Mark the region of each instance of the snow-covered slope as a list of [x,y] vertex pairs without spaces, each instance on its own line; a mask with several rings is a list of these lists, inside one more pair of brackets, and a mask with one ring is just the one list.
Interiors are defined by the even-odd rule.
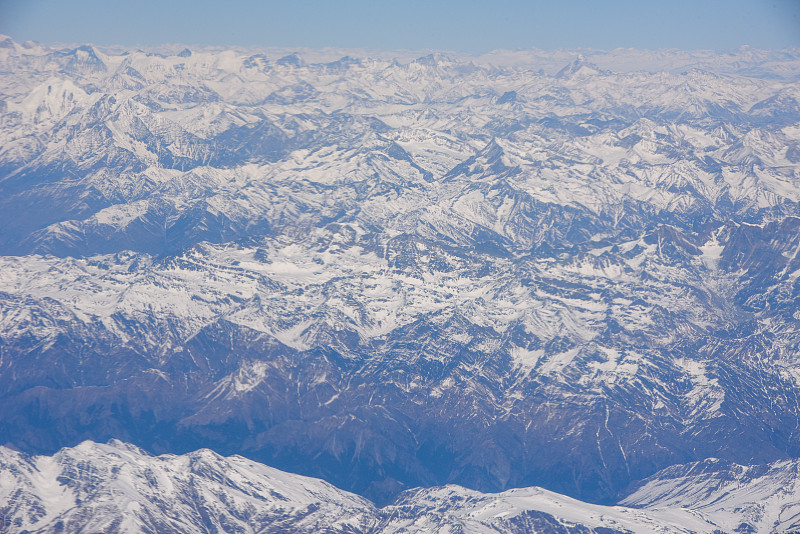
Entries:
[[130,533],[151,532],[168,533],[245,532],[369,532],[376,525],[376,510],[372,504],[360,497],[337,489],[323,481],[282,472],[240,457],[223,458],[209,450],[201,450],[181,456],[150,456],[133,446],[117,441],[105,445],[89,442],[60,451],[52,457],[26,455],[0,447],[0,506],[2,510],[3,532],[81,532]]
[[538,488],[521,488],[494,494],[482,493],[456,486],[407,491],[395,504],[383,508],[382,532],[402,533],[459,532],[474,534],[505,533],[605,533],[609,534],[626,533],[710,533],[716,530],[715,526],[690,509],[679,508],[639,509],[617,506],[604,506],[589,504]]
[[788,533],[800,530],[800,464],[797,460],[785,461],[766,465],[744,466],[715,459],[708,459],[701,462],[671,467],[643,481],[632,494],[623,499],[622,504],[647,510],[662,509],[691,509],[726,532],[770,533],[775,532]]
[[0,436],[20,450],[49,453],[84,440],[123,439],[159,453],[180,453],[205,447],[313,476],[385,502],[406,488],[454,483],[484,492],[536,485],[594,502],[613,502],[630,483],[671,465],[717,457],[746,464],[800,457],[800,418],[798,285],[800,237],[800,107],[798,51],[679,52],[499,52],[478,59],[438,53],[416,56],[356,52],[263,50],[54,48],[4,39],[0,59]]
[[0,447],[0,508],[4,533],[101,531],[106,533],[171,532],[333,532],[370,534],[451,532],[474,533],[598,533],[683,533],[742,532],[746,526],[749,532],[787,532],[797,525],[791,509],[797,506],[797,467],[786,462],[764,467],[721,466],[714,462],[673,468],[659,474],[623,502],[629,506],[604,506],[588,504],[534,486],[489,495],[454,485],[408,491],[383,509],[356,495],[339,490],[324,481],[279,471],[237,456],[224,458],[206,449],[182,455],[151,456],[131,445],[116,441],[103,445],[88,441],[50,456],[31,456]]

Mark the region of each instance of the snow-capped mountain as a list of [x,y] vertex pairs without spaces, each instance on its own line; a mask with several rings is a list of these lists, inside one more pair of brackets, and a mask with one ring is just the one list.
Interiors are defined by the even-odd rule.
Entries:
[[181,456],[151,457],[133,446],[113,441],[106,445],[85,442],[75,447],[61,450],[53,456],[29,456],[0,447],[0,501],[3,532],[102,532],[107,533],[304,532],[349,533],[370,531],[376,524],[376,508],[367,500],[340,490],[321,480],[285,473],[239,457],[224,458],[206,449]]
[[778,532],[787,533],[800,531],[800,465],[796,459],[772,464],[744,466],[715,459],[707,459],[700,462],[670,467],[643,481],[635,491],[624,499],[621,504],[648,510],[661,509],[690,509],[718,526],[724,532],[744,532],[759,533]]
[[437,532],[461,532],[475,534],[504,533],[515,534],[586,533],[609,534],[636,533],[649,534],[716,533],[717,527],[692,510],[678,507],[649,509],[589,504],[536,487],[515,489],[493,494],[482,493],[457,486],[446,486],[407,491],[394,503],[381,509],[380,532],[424,533]]
[[482,492],[537,486],[592,502],[615,503],[629,485],[669,466],[714,457],[747,465],[799,457],[800,283],[800,52],[739,50],[728,54],[621,51],[495,53],[478,59],[438,53],[416,57],[305,51],[185,49],[116,50],[85,46],[58,49],[4,39],[0,47],[0,441],[30,453],[50,453],[85,440],[121,439],[158,453],[183,453],[205,447],[226,455],[239,454],[287,471],[318,477],[384,504],[409,487],[456,484]]
[[406,491],[392,504],[379,508],[364,498],[339,490],[324,481],[279,471],[238,456],[225,458],[205,449],[182,455],[151,456],[131,445],[116,441],[104,445],[88,442],[58,451],[54,456],[31,456],[0,447],[0,523],[5,533],[102,531],[107,533],[170,532],[333,532],[370,534],[451,532],[476,533],[572,533],[579,534],[654,533],[787,532],[797,527],[796,509],[798,496],[796,463],[784,462],[770,466],[723,466],[713,461],[671,468],[647,481],[643,487],[624,501],[629,506],[606,506],[587,504],[534,486],[489,495],[454,485]]

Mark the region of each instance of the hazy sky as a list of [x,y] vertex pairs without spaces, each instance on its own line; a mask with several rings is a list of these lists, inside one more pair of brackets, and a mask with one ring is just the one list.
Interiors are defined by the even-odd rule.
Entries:
[[800,47],[800,0],[688,0],[652,1],[608,0],[494,1],[452,0],[326,0],[247,1],[243,0],[132,0],[127,2],[88,0],[0,0],[0,31],[19,41],[74,42],[101,44],[148,45],[168,43],[308,47],[328,46],[391,49],[435,48],[477,53],[499,48],[597,48],[636,47],[640,48],[729,49],[745,45],[764,48]]

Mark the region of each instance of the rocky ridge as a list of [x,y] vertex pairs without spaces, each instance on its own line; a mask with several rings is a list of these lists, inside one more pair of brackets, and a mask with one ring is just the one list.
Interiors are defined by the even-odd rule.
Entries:
[[352,55],[340,58],[246,50],[117,51],[88,46],[59,49],[5,39],[0,50],[0,354],[0,437],[21,451],[49,454],[86,439],[122,439],[158,453],[184,453],[204,446],[325,480],[385,504],[406,488],[458,484],[481,492],[538,486],[593,502],[615,503],[629,485],[671,465],[715,457],[747,465],[798,457],[798,327],[800,116],[797,51],[740,51],[727,55],[624,52],[577,54],[535,52],[471,58],[438,54],[402,59]]

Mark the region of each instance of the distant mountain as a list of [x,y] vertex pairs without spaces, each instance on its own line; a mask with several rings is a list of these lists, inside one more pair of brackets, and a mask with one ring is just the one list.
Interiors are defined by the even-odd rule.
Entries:
[[499,52],[477,59],[439,53],[414,57],[316,51],[183,49],[113,50],[89,46],[59,49],[0,38],[0,441],[28,454],[50,454],[86,440],[120,439],[156,453],[184,454],[202,447],[321,479],[386,505],[407,489],[455,484],[485,493],[535,486],[594,503],[613,504],[635,483],[671,466],[716,458],[745,465],[798,459],[800,310],[800,54],[796,51],[678,52]]

